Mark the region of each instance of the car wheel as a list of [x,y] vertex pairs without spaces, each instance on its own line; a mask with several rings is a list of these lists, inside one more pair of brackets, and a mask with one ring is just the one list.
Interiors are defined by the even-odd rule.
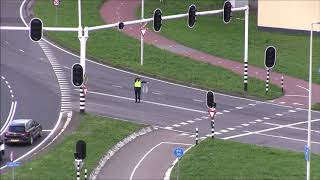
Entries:
[[33,137],[31,135],[29,142],[30,145],[34,144],[33,143]]

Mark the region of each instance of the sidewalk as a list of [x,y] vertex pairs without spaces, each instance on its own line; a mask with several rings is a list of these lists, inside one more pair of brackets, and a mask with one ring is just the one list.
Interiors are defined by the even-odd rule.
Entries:
[[[243,75],[243,64],[241,63],[213,56],[191,48],[181,45],[176,42],[163,37],[159,33],[155,33],[152,29],[148,29],[144,37],[144,43],[151,44],[159,48],[167,50],[173,53],[187,57],[199,61],[207,62],[213,65],[222,67],[230,70],[238,74]],[[303,88],[308,88],[308,82],[303,80],[281,74],[280,73],[272,72],[271,83],[281,86],[281,76],[284,75],[284,83],[285,95],[271,102],[295,107],[306,108],[308,107],[308,91]],[[100,13],[106,23],[115,23],[121,21],[128,21],[138,19],[135,15],[136,10],[140,7],[141,0],[109,0],[101,7]],[[249,66],[248,73],[249,77],[254,77],[261,80],[265,80],[266,75],[266,71],[265,69]],[[123,29],[122,31],[130,36],[140,40],[140,25],[131,25],[131,26]],[[313,103],[320,102],[320,85],[313,84],[313,90],[312,99]],[[253,85],[248,80],[248,88]],[[249,63],[250,65],[250,58]]]
[[125,179],[129,180],[134,179],[163,179],[167,170],[171,167],[172,163],[175,159],[173,154],[173,150],[178,147],[181,147],[186,150],[189,147],[194,143],[195,143],[195,139],[188,136],[182,136],[181,133],[176,132],[162,129],[159,129],[139,137],[134,140],[123,147],[112,157],[107,161],[105,166],[101,170],[97,177],[97,180],[104,179],[104,180]]

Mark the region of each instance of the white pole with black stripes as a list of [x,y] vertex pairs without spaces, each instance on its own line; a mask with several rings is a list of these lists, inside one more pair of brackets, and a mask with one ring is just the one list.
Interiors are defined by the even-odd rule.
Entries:
[[84,180],[87,180],[87,169],[85,169],[84,174]]
[[283,93],[284,91],[284,77],[282,75],[281,80],[281,89]]
[[265,87],[266,95],[268,93],[269,89],[269,82],[270,72],[270,68],[267,68],[267,72],[266,85],[266,89]]
[[198,145],[198,128],[196,128],[196,145]]
[[80,180],[80,161],[77,161],[77,169],[76,167],[77,173],[76,171],[77,178],[75,179]]
[[211,134],[212,139],[214,139],[214,128],[215,130],[214,123],[214,118],[212,118],[211,123],[211,127],[212,128],[211,131],[212,129]]
[[247,6],[247,8],[245,10],[245,26],[244,43],[244,91],[247,92],[248,86],[248,30],[249,26],[248,28],[249,18],[249,6]]

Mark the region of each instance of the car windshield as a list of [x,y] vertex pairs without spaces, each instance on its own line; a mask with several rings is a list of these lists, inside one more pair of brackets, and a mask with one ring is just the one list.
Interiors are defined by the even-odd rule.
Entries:
[[25,132],[25,130],[24,126],[9,126],[9,131],[12,132],[16,132],[20,133]]

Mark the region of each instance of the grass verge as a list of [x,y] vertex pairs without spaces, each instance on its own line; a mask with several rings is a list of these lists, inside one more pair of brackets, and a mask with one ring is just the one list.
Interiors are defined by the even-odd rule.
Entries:
[[315,104],[312,105],[312,110],[320,111],[320,103],[317,103]]
[[[180,160],[180,179],[189,180],[187,179],[193,180],[200,179],[198,180],[209,179],[279,179],[283,180],[287,179],[294,180],[298,180],[305,179],[305,174],[306,162],[304,159],[304,154],[296,152],[284,150],[281,150],[236,142],[216,139],[215,140],[207,139],[186,153],[186,155]],[[311,157],[311,179],[320,179],[320,156],[312,154]],[[171,178],[172,180],[176,179],[177,168],[177,164],[172,171]]]
[[[273,99],[282,95],[280,88],[273,85],[270,86],[271,91],[267,96],[265,93],[265,86],[264,82],[249,77],[249,89],[248,94],[243,94],[243,77],[227,70],[204,63],[194,61],[190,59],[173,54],[146,44],[144,48],[145,52],[144,57],[144,66],[140,66],[140,42],[116,30],[102,30],[89,34],[87,46],[87,55],[93,57],[98,61],[106,64],[110,64],[113,66],[132,70],[133,71],[184,84],[192,85],[221,92],[242,96],[246,95],[253,96],[263,99]],[[59,21],[55,22],[56,10],[50,1],[44,0],[40,0],[35,2],[34,11],[37,16],[43,20],[45,26],[54,26],[77,27],[77,1],[64,1],[59,7],[57,16]],[[102,20],[99,13],[100,8],[104,0],[92,0],[88,1],[82,1],[83,6],[83,24],[89,26],[105,24]],[[77,37],[77,33],[67,33],[51,32],[46,35],[63,46],[73,50],[79,53],[79,41]]]
[[[234,12],[230,24],[223,24],[222,15],[202,16],[198,16],[195,27],[191,29],[187,26],[187,19],[182,19],[176,20],[164,21],[161,30],[161,34],[180,43],[207,53],[236,61],[243,62],[244,36],[244,12]],[[309,62],[309,41],[310,37],[309,33],[296,33],[266,32],[257,29],[257,13],[252,9],[250,9],[249,19],[249,57],[248,55],[249,64],[264,68],[264,56],[265,48],[270,45],[274,45],[277,49],[277,60],[274,70],[278,72],[290,75],[301,79],[308,80]],[[164,15],[170,15],[174,14],[187,13],[188,7],[192,4],[196,5],[198,11],[204,11],[209,10],[222,9],[224,0],[171,0],[164,0],[162,3],[158,0],[149,0],[145,2],[145,18],[153,17],[153,13],[156,8],[161,8]],[[313,59],[320,59],[320,35],[314,35],[313,42]],[[320,80],[318,70],[320,67],[320,61],[313,61],[313,82],[320,84]],[[137,12],[137,17],[139,17],[140,9]]]
[[[89,114],[82,116],[78,129],[71,134],[64,137],[62,142],[49,149],[47,153],[39,155],[29,162],[20,167],[15,169],[15,175],[16,179],[36,180],[37,179],[75,179],[75,175],[74,158],[73,154],[75,149],[76,142],[81,139],[87,142],[87,153],[85,161],[85,166],[88,170],[88,174],[96,167],[98,162],[104,153],[114,145],[124,138],[143,127],[143,125],[136,124],[128,122],[116,120],[110,118],[106,118]],[[11,179],[11,172],[1,175],[1,180]]]

